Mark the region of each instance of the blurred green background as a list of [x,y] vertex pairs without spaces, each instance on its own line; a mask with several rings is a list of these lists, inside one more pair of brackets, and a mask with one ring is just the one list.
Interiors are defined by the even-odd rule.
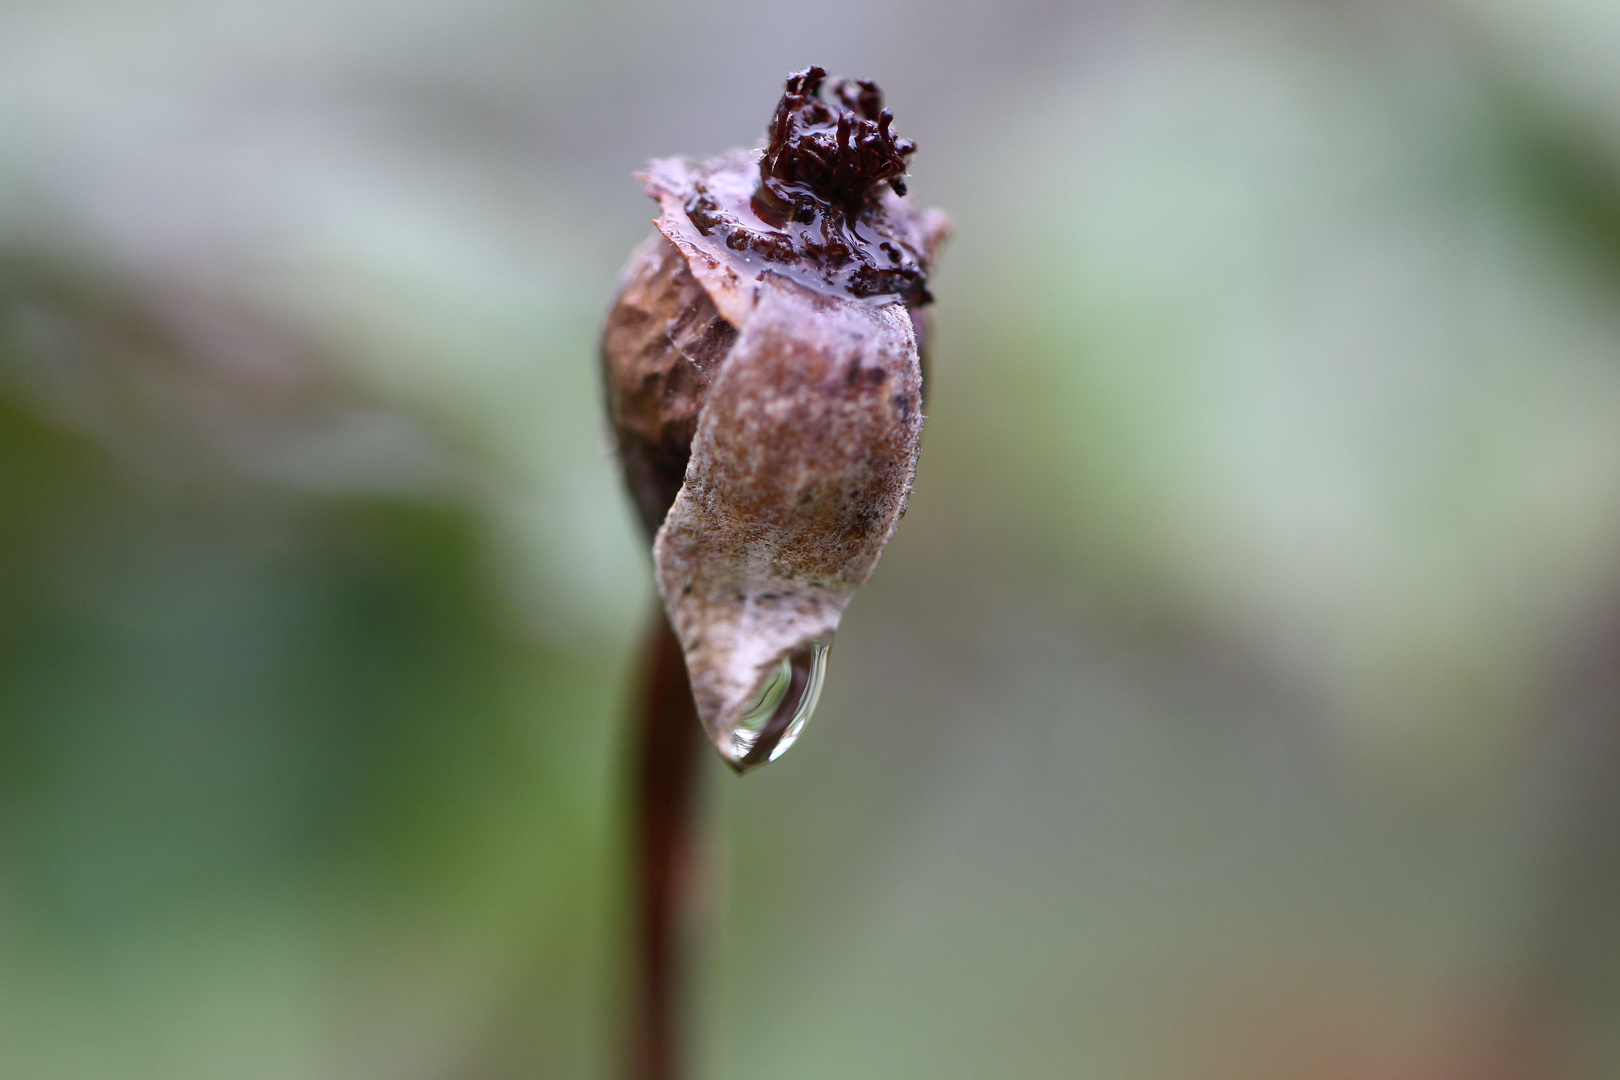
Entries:
[[910,516],[841,630],[819,714],[791,755],[743,781],[706,762],[710,828],[694,1027],[703,1078],[1075,1078],[1127,1080],[1537,1080],[1620,1076],[1620,6],[1609,0],[910,2],[603,4],[469,0],[95,3],[6,0],[0,7],[0,1075],[7,1080],[465,1080],[615,1076],[623,1058],[625,708],[653,590],[601,426],[593,348],[617,270],[655,212],[630,175],[647,157],[753,144],[789,70],[810,63],[881,81],[916,154],[913,194],[957,223],[940,274],[928,436]]

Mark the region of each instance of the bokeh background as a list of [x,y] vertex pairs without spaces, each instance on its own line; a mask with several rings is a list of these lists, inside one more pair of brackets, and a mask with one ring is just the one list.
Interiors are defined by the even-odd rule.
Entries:
[[1599,1080],[1620,1075],[1620,7],[1607,0],[738,2],[9,0],[0,5],[0,1075],[9,1080],[484,1080],[617,1075],[625,978],[624,715],[653,590],[600,423],[594,337],[620,265],[654,214],[631,175],[648,156],[715,152],[759,138],[786,71],[811,63],[881,81],[916,154],[912,192],[958,226],[936,281],[939,323],[923,461],[909,518],[841,630],[819,714],[791,755],[742,781],[707,762],[708,826],[692,1024],[701,1078],[1075,1078],[1165,1080]]

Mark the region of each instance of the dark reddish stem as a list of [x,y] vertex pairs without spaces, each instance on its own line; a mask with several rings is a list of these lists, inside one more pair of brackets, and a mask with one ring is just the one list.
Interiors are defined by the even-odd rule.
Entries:
[[632,1080],[680,1080],[682,1073],[683,910],[691,874],[696,811],[697,767],[703,742],[682,651],[661,609],[645,648],[635,743],[634,865],[636,956]]

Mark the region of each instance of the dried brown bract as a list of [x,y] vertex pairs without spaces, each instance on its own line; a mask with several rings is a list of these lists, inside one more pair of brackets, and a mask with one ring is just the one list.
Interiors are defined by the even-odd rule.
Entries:
[[626,476],[653,543],[659,589],[684,653],[700,720],[723,757],[739,771],[775,758],[791,744],[814,705],[830,641],[853,591],[868,579],[904,511],[915,470],[923,419],[919,335],[930,267],[948,228],[943,213],[916,210],[904,199],[906,162],[915,147],[895,134],[879,88],[870,82],[841,80],[832,85],[836,105],[821,100],[824,71],[815,66],[790,76],[762,151],[735,151],[697,164],[682,157],[653,161],[644,176],[649,194],[661,203],[656,232],[630,259],[604,333],[603,356],[609,410]]

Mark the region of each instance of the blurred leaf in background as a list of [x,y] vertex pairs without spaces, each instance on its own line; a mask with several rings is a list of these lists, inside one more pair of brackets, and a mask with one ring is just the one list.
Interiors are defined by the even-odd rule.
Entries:
[[705,1077],[1602,1079],[1620,1071],[1620,807],[1620,12],[1592,0],[1365,2],[766,4],[17,2],[0,8],[0,1077],[458,1078],[612,1076],[619,1061],[621,710],[652,588],[599,423],[593,337],[618,267],[653,215],[630,174],[652,155],[709,153],[757,139],[784,73],[810,62],[881,81],[917,154],[913,191],[957,222],[941,275],[928,435],[910,516],[841,633],[818,718],[791,756],[741,783],[715,769],[708,956],[695,1009]]
[[575,973],[566,996],[545,981],[535,990],[539,1019],[523,1022],[529,1051],[548,1060],[578,1059],[588,941],[601,934],[604,754],[614,702],[610,668],[588,650],[546,640],[502,596],[487,553],[491,545],[460,463],[408,420],[321,382],[292,344],[210,316],[214,338],[189,338],[182,298],[142,296],[94,271],[17,257],[3,273],[4,358],[13,380],[0,411],[4,499],[0,767],[5,796],[0,1060],[7,1075],[397,1075],[401,1069],[455,1070],[492,1023],[491,1007],[532,983],[535,970]]

